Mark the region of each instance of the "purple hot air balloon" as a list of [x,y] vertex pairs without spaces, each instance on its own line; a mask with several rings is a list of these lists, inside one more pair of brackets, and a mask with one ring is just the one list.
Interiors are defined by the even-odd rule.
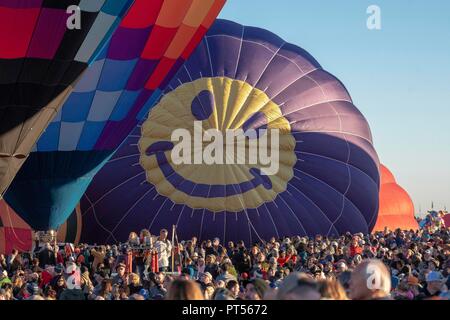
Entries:
[[[378,209],[379,163],[367,121],[354,105],[344,85],[334,76],[322,69],[319,63],[305,50],[285,41],[269,31],[218,19],[197,49],[172,80],[158,104],[152,108],[147,119],[137,127],[117,153],[98,174],[82,199],[81,206],[83,221],[81,241],[103,243],[125,240],[130,232],[148,228],[153,233],[176,224],[180,239],[196,236],[200,239],[219,237],[224,241],[242,239],[248,243],[272,237],[319,234],[333,236],[348,232],[369,232],[375,224]],[[228,129],[279,129],[279,169],[274,175],[261,175],[261,165],[241,164],[175,164],[171,158],[171,151],[174,146],[170,135],[176,129],[183,128],[191,133],[193,121],[200,121],[204,129],[213,128],[222,132]]]

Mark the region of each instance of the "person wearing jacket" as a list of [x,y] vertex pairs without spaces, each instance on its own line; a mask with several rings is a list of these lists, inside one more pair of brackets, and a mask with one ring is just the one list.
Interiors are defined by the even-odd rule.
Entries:
[[225,263],[220,266],[221,274],[214,280],[218,281],[222,281],[221,280],[225,282],[225,284],[232,280],[237,280],[235,276],[230,273],[232,271],[233,267],[231,264],[232,263]]
[[168,271],[169,269],[169,259],[171,255],[172,247],[171,243],[170,242],[167,238],[168,234],[168,232],[165,228],[160,231],[160,235],[154,246],[158,254],[158,263],[159,271],[164,272]]

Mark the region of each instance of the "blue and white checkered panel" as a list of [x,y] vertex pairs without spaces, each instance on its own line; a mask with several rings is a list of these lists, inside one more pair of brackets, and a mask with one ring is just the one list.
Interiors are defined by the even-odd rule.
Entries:
[[[42,152],[59,151],[90,150],[94,147],[108,121],[122,121],[130,111],[142,90],[132,91],[126,89],[128,80],[136,65],[138,59],[124,61],[108,59],[104,49],[97,61],[91,65],[78,83],[61,110],[38,141],[37,146],[34,150]],[[151,99],[147,104],[147,111],[157,99]],[[142,111],[140,114],[147,114]]]
[[73,92],[89,92],[95,90],[99,81],[103,68],[106,58],[95,61],[85,72],[78,83],[76,85]]
[[106,42],[110,37],[133,2],[133,0],[82,0],[79,5],[79,6],[82,11],[93,12],[99,11],[99,14],[81,47],[76,55],[75,60],[89,63],[90,64],[96,60],[96,56],[100,53]]

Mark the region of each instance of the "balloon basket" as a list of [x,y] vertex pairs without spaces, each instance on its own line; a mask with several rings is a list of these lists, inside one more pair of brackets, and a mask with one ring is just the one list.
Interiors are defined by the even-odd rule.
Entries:
[[35,231],[34,234],[34,240],[39,242],[40,245],[47,243],[49,243],[53,244],[56,240],[57,232],[54,230],[51,230],[47,231]]

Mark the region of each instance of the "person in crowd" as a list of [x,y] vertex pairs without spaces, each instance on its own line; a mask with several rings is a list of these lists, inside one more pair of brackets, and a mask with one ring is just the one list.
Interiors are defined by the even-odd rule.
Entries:
[[116,274],[112,279],[112,284],[121,284],[119,285],[126,284],[128,281],[126,271],[126,265],[123,263],[119,263],[116,267]]
[[263,300],[268,287],[267,283],[264,280],[260,279],[254,279],[247,283],[247,284],[245,288],[245,299],[248,300]]
[[277,292],[276,297],[277,300],[321,300],[321,295],[319,289],[318,283],[310,276],[304,273],[295,272],[286,277],[286,278],[280,286]]
[[168,295],[166,296],[166,300],[205,300],[201,290],[199,286],[195,281],[189,280],[185,280],[177,279],[172,282],[168,290]]
[[[351,299],[364,300],[395,299],[400,300],[449,299],[450,271],[450,233],[448,228],[436,226],[432,228],[424,228],[416,231],[406,230],[386,230],[369,234],[353,234],[349,232],[335,237],[318,235],[314,237],[298,236],[271,239],[246,245],[244,241],[228,242],[223,246],[218,238],[199,240],[195,237],[178,243],[178,251],[172,253],[172,244],[164,228],[155,241],[147,232],[139,238],[135,235],[126,243],[113,243],[102,246],[83,244],[62,244],[58,246],[47,243],[31,252],[21,252],[13,249],[0,256],[0,299],[23,300],[30,298],[37,299],[59,300],[76,297],[85,300],[139,300],[178,299],[183,296],[199,296],[195,294],[180,292],[196,290],[178,281],[194,281],[203,298],[224,300],[231,299],[247,300],[270,299],[329,299],[340,300]],[[157,267],[152,265],[149,252],[152,248],[157,251]],[[172,256],[176,257],[176,270],[170,270]],[[143,269],[138,258],[142,253],[145,258]],[[171,289],[179,291],[172,297]],[[72,272],[63,266],[73,266]],[[150,248],[140,247],[141,243]],[[34,290],[36,285],[40,291]]]
[[56,265],[56,254],[50,243],[45,243],[45,244],[42,249],[38,254],[39,268],[44,269],[46,265]]
[[170,241],[168,239],[168,232],[166,229],[162,229],[158,238],[155,244],[155,248],[158,254],[158,263],[159,271],[164,272],[170,271],[169,270],[169,258],[171,257],[172,245]]
[[227,289],[225,288],[217,288],[214,292],[212,296],[212,300],[235,300],[234,295],[234,294]]
[[228,281],[232,280],[236,280],[236,277],[232,274],[230,273],[235,270],[234,269],[231,263],[227,262],[223,264],[222,264],[220,268],[220,276],[219,274],[216,278],[216,281],[220,281],[221,280],[225,282],[225,285]]
[[241,298],[240,296],[241,292],[239,282],[236,280],[231,280],[226,283],[226,287],[230,292],[233,298],[234,299],[236,300]]
[[153,280],[154,284],[149,291],[149,297],[156,300],[160,300],[164,299],[167,293],[167,289],[165,286],[165,276],[164,272],[159,272],[155,274],[155,278]]
[[203,293],[207,287],[211,285],[212,285],[213,280],[213,276],[208,272],[205,272],[200,275],[200,280],[199,278],[198,282],[202,291]]
[[437,271],[432,271],[427,274],[426,279],[426,284],[423,289],[420,296],[421,299],[439,299],[443,298],[448,290],[445,284],[446,279],[443,276],[441,272]]
[[137,293],[139,293],[143,288],[143,286],[141,284],[140,278],[138,274],[134,273],[130,273],[128,277],[129,277],[128,284],[129,290],[131,295]]
[[391,299],[390,293],[391,291],[391,276],[387,267],[380,260],[372,259],[366,259],[356,266],[351,275],[349,286],[350,298],[353,300],[387,300]]
[[204,271],[206,274],[206,272],[212,275],[213,279],[217,278],[217,277],[219,274],[219,267],[216,261],[216,255],[212,254],[208,254],[205,259],[205,267]]
[[330,279],[325,279],[318,282],[319,286],[319,291],[321,295],[321,299],[326,300],[348,300],[348,298],[345,290],[341,283],[336,279],[332,278],[328,278]]

